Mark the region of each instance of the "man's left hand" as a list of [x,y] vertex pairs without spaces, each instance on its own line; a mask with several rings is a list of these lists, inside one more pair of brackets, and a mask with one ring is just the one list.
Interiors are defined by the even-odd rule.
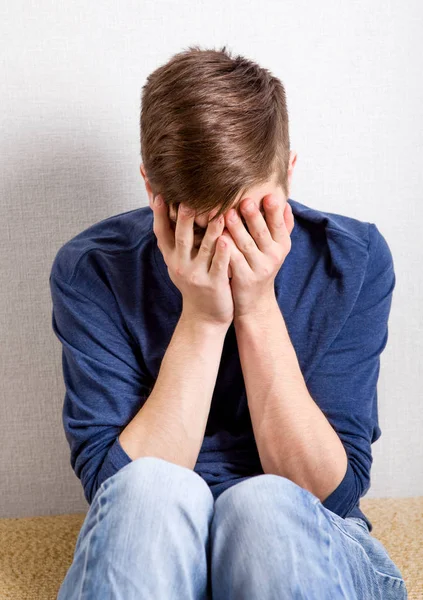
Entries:
[[[225,229],[224,236],[230,247],[231,256],[230,263],[232,274],[231,285],[234,302],[235,312],[234,318],[255,313],[264,313],[275,301],[274,280],[291,248],[291,240],[290,236],[294,227],[294,219],[291,207],[287,200],[284,204],[276,195],[266,195],[263,200],[263,205],[265,212],[265,219],[251,199],[246,198],[239,204],[241,213],[245,220],[248,227],[248,231],[239,217],[235,209],[231,209],[225,216],[225,224],[229,234]],[[236,214],[236,221],[231,221],[231,214]],[[249,214],[247,209],[251,202],[252,210]]]

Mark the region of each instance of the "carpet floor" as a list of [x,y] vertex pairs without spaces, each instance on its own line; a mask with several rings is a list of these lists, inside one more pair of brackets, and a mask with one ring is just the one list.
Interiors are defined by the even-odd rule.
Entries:
[[[55,600],[61,584],[72,562],[74,550],[79,531],[85,518],[85,513],[20,518],[0,519],[0,600]],[[373,523],[372,535],[380,540],[403,575],[409,594],[409,600],[423,600],[423,496],[406,498],[361,499],[361,508]]]

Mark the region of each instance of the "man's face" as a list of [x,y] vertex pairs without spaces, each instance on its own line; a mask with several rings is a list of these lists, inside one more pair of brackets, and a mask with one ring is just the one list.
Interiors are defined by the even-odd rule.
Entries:
[[[267,195],[271,194],[276,196],[284,209],[287,199],[281,187],[276,185],[274,180],[272,179],[265,183],[251,187],[242,197],[238,196],[232,205],[236,210],[248,232],[248,227],[239,207],[240,201],[248,198],[252,199],[256,205],[260,210],[261,214],[265,217],[265,210],[263,206],[263,198]],[[206,231],[209,218],[212,218],[217,212],[219,208],[215,208],[211,212],[196,216],[194,222],[194,247],[198,249]],[[176,227],[177,213],[174,206],[169,205],[169,217],[173,231]]]

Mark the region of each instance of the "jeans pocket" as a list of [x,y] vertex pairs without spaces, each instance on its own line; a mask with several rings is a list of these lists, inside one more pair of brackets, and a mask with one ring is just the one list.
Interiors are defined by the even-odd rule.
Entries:
[[379,540],[370,533],[365,522],[361,519],[353,517],[349,517],[343,518],[331,512],[330,516],[335,525],[346,535],[352,538],[362,546],[370,560],[373,570],[384,600],[407,600],[408,596],[404,580],[399,569],[390,557],[388,552],[380,540]]

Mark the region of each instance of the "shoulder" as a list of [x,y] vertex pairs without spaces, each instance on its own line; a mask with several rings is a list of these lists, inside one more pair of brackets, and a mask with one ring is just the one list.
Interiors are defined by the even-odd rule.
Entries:
[[369,223],[341,214],[326,211],[313,207],[313,208],[290,198],[288,201],[292,207],[294,217],[299,224],[301,228],[309,230],[312,233],[318,231],[332,232],[339,235],[348,237],[357,243],[367,247],[369,240]]
[[76,235],[63,244],[56,253],[52,266],[50,277],[55,276],[69,284],[73,282],[80,270],[90,264],[93,270],[101,263],[103,269],[111,268],[132,254],[151,236],[153,214],[151,208],[148,206],[113,215],[93,224]]
[[295,226],[298,230],[297,235],[319,244],[320,248],[326,248],[334,265],[348,267],[348,262],[353,259],[354,254],[361,263],[364,270],[375,268],[381,270],[393,267],[393,258],[388,242],[375,223],[361,220],[345,215],[313,208],[290,198],[289,200],[295,220]]

